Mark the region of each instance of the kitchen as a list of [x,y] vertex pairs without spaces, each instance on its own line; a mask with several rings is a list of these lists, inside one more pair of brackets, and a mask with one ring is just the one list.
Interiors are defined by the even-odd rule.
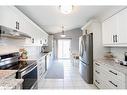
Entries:
[[[126,66],[122,66],[126,64],[126,45],[127,47],[126,36],[127,10],[126,6],[71,6],[72,10],[71,14],[64,14],[60,12],[61,6],[0,6],[0,81],[0,89],[127,89],[126,76]],[[39,12],[44,10],[45,14]],[[87,16],[85,12],[89,12]],[[49,18],[50,22],[47,21]],[[52,13],[52,17],[50,16]]]

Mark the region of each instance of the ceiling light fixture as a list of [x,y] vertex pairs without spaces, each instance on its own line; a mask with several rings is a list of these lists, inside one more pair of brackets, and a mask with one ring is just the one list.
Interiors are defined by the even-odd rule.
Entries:
[[73,8],[73,6],[71,5],[60,5],[59,7],[61,12],[64,14],[68,14],[72,12]]
[[61,37],[66,37],[66,35],[64,33],[64,26],[62,26],[62,32]]

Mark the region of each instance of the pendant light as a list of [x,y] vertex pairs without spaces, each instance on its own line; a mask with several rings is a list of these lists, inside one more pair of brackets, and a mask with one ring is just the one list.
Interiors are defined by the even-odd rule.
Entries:
[[66,37],[66,35],[64,33],[64,26],[62,26],[62,32],[61,37]]

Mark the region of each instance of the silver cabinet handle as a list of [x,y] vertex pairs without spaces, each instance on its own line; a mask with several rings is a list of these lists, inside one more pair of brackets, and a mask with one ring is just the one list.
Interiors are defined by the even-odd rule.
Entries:
[[116,43],[117,41],[117,35],[115,35],[116,37]]
[[113,37],[113,42],[115,42],[115,38],[114,40],[115,36],[114,34]]
[[95,81],[95,82],[99,84],[101,83],[96,80]]
[[112,71],[110,69],[109,72],[115,75],[116,75],[118,74]]
[[113,86],[118,87],[118,86],[111,81],[109,79],[109,84],[110,82]]
[[98,74],[99,74],[101,73],[96,70],[94,71]]
[[98,66],[101,66],[97,63],[94,63]]

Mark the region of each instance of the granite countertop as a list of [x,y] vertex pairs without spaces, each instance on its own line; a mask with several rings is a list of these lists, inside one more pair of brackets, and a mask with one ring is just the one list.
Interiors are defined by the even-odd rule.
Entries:
[[16,70],[0,70],[0,79],[4,79],[7,78],[12,75],[16,73],[18,71]]
[[35,60],[35,61],[41,58],[42,57],[43,57],[50,53],[51,52],[46,52],[48,53],[39,53],[39,54],[28,57],[28,59],[21,59],[19,60],[24,61]]
[[102,65],[113,69],[118,71],[127,75],[127,66],[120,65],[119,63],[114,61],[115,60],[111,60],[102,58],[101,59],[97,59],[94,61],[102,64]]
[[0,89],[15,89],[15,88],[17,85],[22,83],[23,81],[23,79],[16,79],[10,78],[8,77],[16,73],[18,71],[16,70],[0,70]]
[[3,90],[7,89],[7,90],[11,89],[15,89],[16,86],[22,84],[23,80],[24,79],[0,79],[0,90],[2,90],[3,88]]

